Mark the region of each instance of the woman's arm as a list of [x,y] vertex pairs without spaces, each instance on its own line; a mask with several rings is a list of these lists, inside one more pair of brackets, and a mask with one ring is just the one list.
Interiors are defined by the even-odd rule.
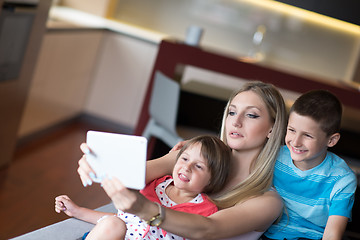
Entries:
[[[171,173],[176,161],[176,158],[178,151],[171,151],[171,152],[160,158],[152,160],[147,161],[146,172],[146,183],[148,183],[155,179]],[[84,142],[80,146],[81,150],[84,154],[78,162],[79,167],[78,167],[77,171],[84,186],[88,186],[92,184],[92,180],[91,176],[95,177],[95,173],[92,169],[88,163],[86,159],[86,153],[92,151]]]
[[[194,239],[215,239],[232,237],[253,231],[264,231],[275,221],[282,211],[283,204],[281,199],[276,192],[270,191],[261,196],[250,199],[242,203],[230,208],[222,210],[208,217],[176,211],[170,209],[166,209],[165,221],[159,226],[165,230],[184,237]],[[159,213],[158,206],[147,199],[136,191],[126,189],[118,179],[114,178],[112,179],[106,179],[103,183],[104,189],[114,203],[116,207],[124,211],[132,213],[137,215],[144,220],[148,220]]]

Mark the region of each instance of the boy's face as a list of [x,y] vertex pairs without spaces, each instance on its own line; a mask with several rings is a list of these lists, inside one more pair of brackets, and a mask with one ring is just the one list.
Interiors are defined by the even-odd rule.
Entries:
[[290,151],[293,162],[295,166],[301,170],[307,170],[315,167],[319,165],[324,159],[326,155],[327,148],[335,145],[340,137],[338,133],[336,133],[330,136],[326,136],[326,133],[320,128],[320,124],[311,118],[307,116],[302,116],[296,113],[297,112],[292,112],[289,117],[288,125],[285,140],[285,142]]
[[173,172],[174,185],[179,189],[190,194],[196,194],[201,193],[210,181],[211,174],[207,164],[207,160],[201,155],[201,144],[198,143],[191,146],[182,153],[178,159],[174,167]]

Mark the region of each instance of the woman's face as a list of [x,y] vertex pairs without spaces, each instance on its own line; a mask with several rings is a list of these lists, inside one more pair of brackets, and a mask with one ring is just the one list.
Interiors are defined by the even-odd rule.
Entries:
[[225,131],[227,143],[232,150],[245,151],[260,151],[263,147],[268,136],[272,128],[272,124],[269,113],[265,104],[261,98],[254,91],[246,91],[238,94],[231,102],[225,124]]

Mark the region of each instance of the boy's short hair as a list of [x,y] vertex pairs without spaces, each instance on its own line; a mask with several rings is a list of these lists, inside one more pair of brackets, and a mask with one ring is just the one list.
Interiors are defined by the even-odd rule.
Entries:
[[195,137],[187,141],[186,143],[178,153],[177,160],[185,150],[192,146],[196,144],[201,144],[201,154],[207,161],[207,166],[209,170],[211,175],[209,184],[205,188],[202,192],[209,194],[216,193],[222,190],[228,178],[230,172],[231,164],[231,149],[223,142],[219,138],[214,136],[203,135],[201,136]]
[[290,115],[293,111],[302,116],[307,116],[311,118],[320,124],[320,128],[329,136],[340,131],[342,112],[342,104],[336,96],[330,92],[326,90],[312,90],[302,95],[297,99],[293,105],[290,110]]

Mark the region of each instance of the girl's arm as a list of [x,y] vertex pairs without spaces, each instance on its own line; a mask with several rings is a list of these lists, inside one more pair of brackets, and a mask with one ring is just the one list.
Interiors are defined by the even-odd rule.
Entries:
[[76,204],[66,195],[62,195],[55,198],[55,211],[58,213],[63,212],[70,217],[72,217],[88,222],[95,224],[97,223],[97,220],[106,215],[114,215],[114,213],[102,212],[82,207],[81,207]]
[[[165,221],[159,226],[165,230],[184,237],[194,239],[215,239],[233,237],[253,231],[265,231],[279,216],[282,211],[283,204],[281,199],[275,191],[270,191],[260,196],[250,199],[242,203],[230,208],[222,210],[208,217],[176,211],[170,209],[166,209]],[[114,203],[116,207],[124,211],[132,213],[137,215],[144,220],[148,220],[159,213],[158,205],[148,200],[136,191],[126,189],[118,179],[114,178],[112,179],[106,179],[103,183],[104,189]]]
[[[171,152],[160,158],[152,160],[147,161],[146,172],[146,183],[148,183],[155,179],[171,173],[176,161],[176,158],[178,151],[171,151]],[[79,146],[81,150],[84,154],[78,162],[79,167],[78,167],[77,171],[83,184],[85,187],[91,185],[92,183],[91,175],[95,176],[95,172],[91,168],[86,159],[85,153],[91,151],[85,143],[83,143]]]
[[147,161],[146,170],[146,183],[148,183],[155,179],[162,177],[166,175],[172,174],[172,171],[176,161],[176,158],[178,151],[172,151],[167,154],[159,158],[152,160]]
[[97,224],[97,221],[101,218],[105,216],[112,216],[116,215],[116,213],[102,212],[94,210],[88,208],[80,207],[79,210],[75,216],[74,214],[74,217],[83,221],[85,221],[93,224]]

